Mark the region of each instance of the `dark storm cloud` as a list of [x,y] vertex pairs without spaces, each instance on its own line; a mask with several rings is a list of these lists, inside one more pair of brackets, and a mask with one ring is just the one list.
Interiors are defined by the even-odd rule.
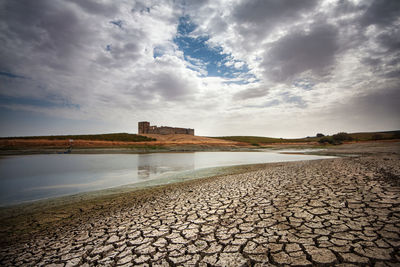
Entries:
[[360,5],[362,6],[357,5],[353,2],[346,0],[340,0],[334,8],[333,12],[334,16],[340,16],[344,14],[353,14],[360,11],[360,9],[364,9],[367,7],[364,5]]
[[297,17],[302,11],[309,10],[315,7],[317,1],[313,0],[298,0],[294,1],[290,0],[255,0],[253,1],[243,1],[237,6],[233,15],[239,23],[245,23],[250,23],[248,24],[259,26],[260,24],[264,25],[268,25],[272,26],[276,23],[281,22],[287,20],[291,20]]
[[378,34],[369,37],[370,41],[374,42],[375,46],[369,47],[368,54],[362,59],[362,63],[368,66],[373,70],[375,75],[394,79],[399,78],[400,60],[400,32],[399,28],[400,16],[400,1],[374,1],[361,17],[360,22],[361,27],[360,31],[365,34],[367,31],[367,26],[372,25],[376,26],[379,30],[377,30]]
[[392,29],[387,31],[379,35],[377,38],[378,43],[389,52],[399,52],[400,50],[400,29],[398,28],[394,28]]
[[[400,69],[396,69],[396,70],[386,72],[383,76],[387,78],[397,78],[397,80],[399,79],[400,75]],[[400,84],[400,81],[399,82]]]
[[265,53],[264,57],[263,66],[268,77],[275,82],[284,82],[289,81],[294,78],[299,74],[306,71],[311,71],[314,75],[323,76],[327,74],[326,70],[335,63],[335,55],[339,48],[337,41],[338,31],[333,25],[326,24],[316,25],[308,32],[300,31],[296,30],[291,32],[274,43],[270,49]]
[[375,24],[384,27],[384,26],[392,24],[394,20],[398,19],[400,15],[400,1],[396,0],[375,0],[370,4],[365,12],[362,16],[360,20],[361,25],[366,26]]
[[294,1],[288,0],[256,0],[254,1],[242,1],[235,9],[233,13],[233,19],[236,25],[237,32],[246,40],[246,43],[250,46],[255,45],[265,37],[275,26],[284,24],[288,22],[292,22],[299,18],[303,13],[312,11],[318,2],[314,0],[298,0]]
[[383,61],[379,58],[365,57],[367,58],[363,58],[362,61],[363,64],[368,65],[372,67],[376,67],[378,65]]
[[106,16],[111,16],[115,14],[118,10],[113,0],[111,3],[100,3],[99,1],[87,0],[82,1],[80,0],[69,0],[69,1],[74,3],[84,10],[85,12],[93,14],[100,14]]
[[16,68],[22,68],[27,65],[50,65],[51,68],[66,68],[77,50],[81,49],[80,46],[89,34],[86,25],[83,24],[73,9],[68,8],[56,1],[31,1],[8,1],[3,4],[1,14],[2,18],[1,25],[3,30],[1,36],[5,41],[2,49],[0,53],[2,60],[1,67],[12,71]]

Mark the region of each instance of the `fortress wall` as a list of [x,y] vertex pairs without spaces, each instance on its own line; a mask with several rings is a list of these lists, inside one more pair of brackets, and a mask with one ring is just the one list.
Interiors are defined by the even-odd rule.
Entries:
[[194,135],[194,129],[186,128],[171,127],[163,126],[159,127],[155,126],[150,126],[150,122],[139,122],[138,125],[138,133],[141,134],[183,134]]

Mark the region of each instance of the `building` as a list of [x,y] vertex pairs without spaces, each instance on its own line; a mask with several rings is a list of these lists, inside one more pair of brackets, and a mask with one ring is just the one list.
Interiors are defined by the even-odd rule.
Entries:
[[169,127],[165,126],[157,127],[159,126],[150,126],[150,123],[146,121],[143,121],[138,123],[138,134],[165,134],[163,135],[170,134],[183,134],[194,135],[194,129],[186,128]]

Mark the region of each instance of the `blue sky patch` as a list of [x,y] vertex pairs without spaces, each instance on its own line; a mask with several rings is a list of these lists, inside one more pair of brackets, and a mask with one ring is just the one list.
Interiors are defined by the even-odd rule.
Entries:
[[8,72],[1,72],[0,70],[0,76],[4,76],[10,78],[26,78],[26,77],[12,73]]
[[31,106],[48,107],[58,107],[63,106],[75,108],[80,109],[79,105],[68,103],[70,102],[57,100],[49,99],[51,100],[40,99],[36,99],[24,97],[15,97],[0,95],[0,104],[17,105],[27,105]]
[[157,48],[156,46],[153,50],[153,58],[161,57],[164,53],[164,52],[162,48],[157,46]]
[[307,91],[312,90],[315,84],[310,80],[305,78],[303,79],[298,79],[293,82],[293,86],[300,88],[301,88]]
[[223,49],[220,47],[210,47],[208,42],[209,38],[208,36],[197,36],[193,33],[197,26],[191,21],[189,16],[184,16],[179,19],[176,38],[174,38],[174,42],[184,54],[185,60],[197,67],[201,67],[208,73],[205,76],[221,77],[230,79],[237,78],[245,74],[251,75],[252,78],[254,75],[248,73],[249,71],[247,64],[242,61],[236,60],[229,54],[223,53]]
[[109,22],[114,25],[115,25],[120,28],[122,28],[123,21],[121,20],[114,20]]

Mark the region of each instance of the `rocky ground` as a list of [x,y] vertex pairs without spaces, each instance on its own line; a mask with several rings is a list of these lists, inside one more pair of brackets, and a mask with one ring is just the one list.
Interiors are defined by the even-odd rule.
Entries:
[[94,266],[177,266],[258,266],[281,265],[327,265],[348,266],[355,265],[400,266],[400,156],[398,147],[388,153],[380,153],[359,157],[331,159],[314,161],[271,164],[266,167],[245,173],[205,179],[176,186],[170,186],[144,197],[140,201],[120,203],[113,208],[108,208],[97,213],[87,214],[72,222],[37,233],[28,240],[15,242],[2,246],[0,250],[0,265],[5,266]]

